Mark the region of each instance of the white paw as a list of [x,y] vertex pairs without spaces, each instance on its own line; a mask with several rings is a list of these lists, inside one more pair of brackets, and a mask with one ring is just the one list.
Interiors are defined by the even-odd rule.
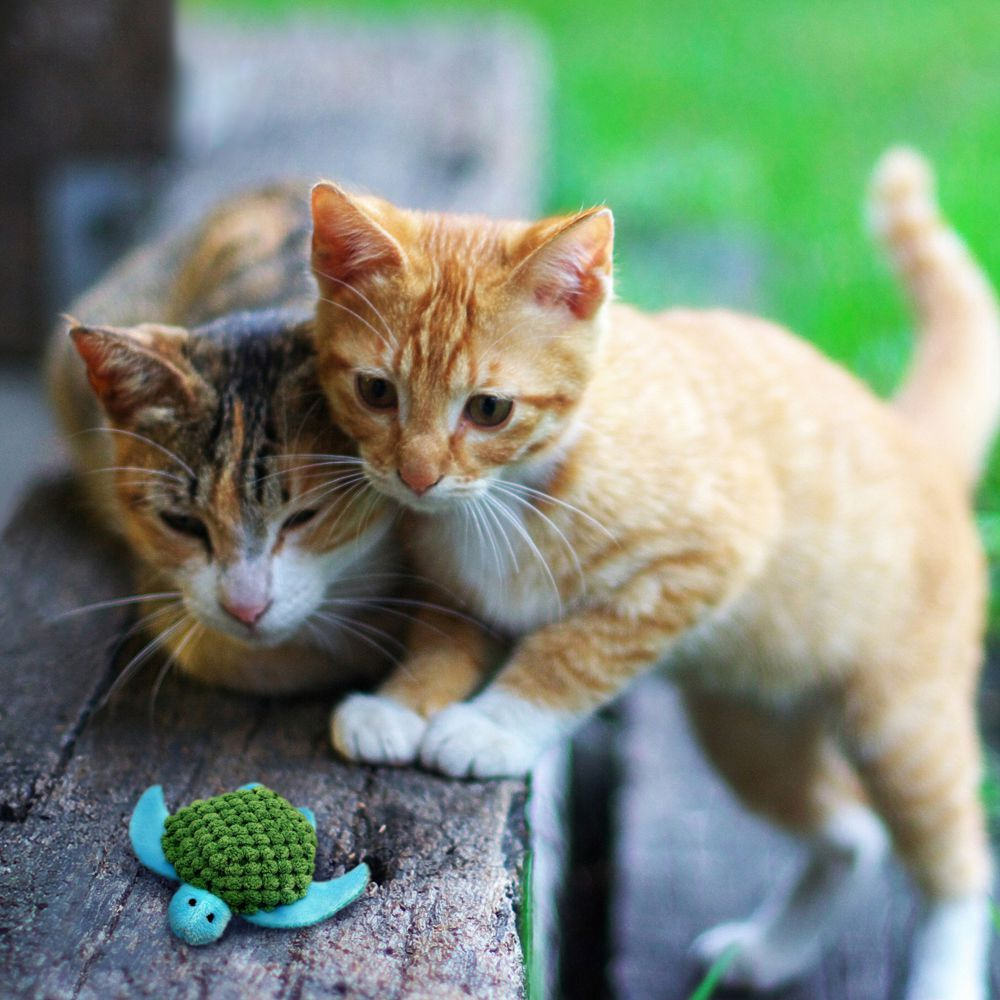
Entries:
[[391,699],[377,695],[355,694],[347,697],[335,709],[331,718],[330,733],[332,745],[344,757],[350,760],[374,764],[404,765],[414,761],[422,738],[427,727],[427,721],[416,713]]
[[928,903],[918,925],[909,980],[905,994],[906,1000],[985,1000],[989,946],[992,933],[988,895],[974,892],[967,897]]
[[432,718],[420,748],[420,760],[428,768],[455,777],[477,777],[482,778],[524,775],[531,769],[541,749],[523,734],[492,719],[471,703],[451,705]]
[[751,920],[721,924],[701,934],[692,945],[692,951],[698,960],[708,968],[730,950],[736,952],[724,971],[721,981],[725,986],[761,991],[773,989],[800,977],[812,966],[818,956],[811,950],[807,951],[776,948],[768,942],[763,925]]

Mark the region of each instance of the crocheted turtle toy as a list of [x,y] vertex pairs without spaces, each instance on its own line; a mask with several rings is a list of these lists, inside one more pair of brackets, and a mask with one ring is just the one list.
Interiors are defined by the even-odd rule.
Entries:
[[219,939],[234,913],[259,927],[296,928],[321,922],[361,896],[371,878],[368,866],[362,863],[343,876],[326,882],[313,882],[317,842],[314,815],[306,808],[297,809],[281,796],[258,783],[213,798],[196,801],[171,816],[166,807],[161,785],[147,788],[133,811],[129,827],[130,840],[140,861],[157,874],[182,883],[168,906],[168,923],[175,934],[190,945],[202,945]]

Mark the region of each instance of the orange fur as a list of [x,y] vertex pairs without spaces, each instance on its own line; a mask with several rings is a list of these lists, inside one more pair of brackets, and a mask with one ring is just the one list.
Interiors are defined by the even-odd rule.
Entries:
[[[320,185],[314,190],[314,268],[321,291],[316,328],[320,374],[337,420],[356,441],[372,484],[407,507],[406,528],[418,569],[456,594],[464,607],[515,641],[512,653],[482,694],[431,719],[419,751],[425,762],[451,773],[495,774],[522,771],[543,745],[620,691],[635,676],[661,663],[684,688],[696,729],[713,761],[747,803],[785,826],[818,836],[835,817],[868,800],[882,816],[909,868],[933,900],[985,892],[992,871],[978,796],[979,760],[973,701],[982,643],[985,573],[968,497],[1000,414],[1000,329],[995,298],[985,278],[934,208],[927,170],[914,154],[896,151],[884,160],[873,191],[873,217],[916,303],[922,333],[912,373],[896,402],[887,404],[804,342],[773,324],[724,311],[673,310],[653,316],[610,302],[610,214],[605,210],[532,225],[409,212]],[[416,654],[382,694],[423,712],[442,689],[464,698],[476,685],[467,647],[450,655],[443,639],[432,656]],[[496,429],[475,425],[466,402],[477,394],[514,402],[510,417]],[[393,252],[351,263],[353,249],[330,219],[349,203],[352,240],[391,241]],[[373,409],[358,398],[357,373],[392,384],[399,397],[395,407]]]

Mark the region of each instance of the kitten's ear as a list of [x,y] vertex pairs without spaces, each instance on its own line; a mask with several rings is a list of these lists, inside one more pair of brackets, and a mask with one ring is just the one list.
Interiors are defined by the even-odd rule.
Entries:
[[155,407],[173,409],[184,407],[194,401],[193,373],[183,357],[182,348],[189,334],[180,328],[145,324],[130,329],[88,327],[76,324],[68,332],[86,366],[89,383],[112,421],[121,424],[133,423],[139,411]]
[[364,277],[397,269],[403,265],[405,256],[399,244],[368,210],[336,185],[323,181],[312,187],[312,268],[321,285],[326,280],[336,286],[331,291]]
[[612,212],[606,208],[593,208],[553,228],[551,222],[544,222],[530,230],[525,240],[529,247],[535,243],[515,270],[515,279],[531,292],[536,301],[543,306],[566,308],[577,320],[590,320],[612,293],[612,258],[614,227]]

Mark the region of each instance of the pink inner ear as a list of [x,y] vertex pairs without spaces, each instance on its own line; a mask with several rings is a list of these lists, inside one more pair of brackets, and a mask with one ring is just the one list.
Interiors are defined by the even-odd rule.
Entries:
[[592,318],[609,294],[613,232],[613,223],[609,210],[600,210],[578,220],[556,235],[536,253],[532,266],[535,300],[546,307],[562,306],[568,309],[576,319],[585,320]]
[[552,307],[561,305],[569,309],[573,316],[580,320],[590,319],[595,313],[606,297],[606,277],[598,274],[591,269],[585,269],[569,266],[556,277],[537,286],[535,292],[536,301],[543,306]]
[[153,405],[172,405],[190,398],[181,373],[168,361],[145,348],[134,344],[121,334],[76,327],[71,332],[74,343],[86,365],[88,381],[108,415],[117,422],[128,422],[141,407]]
[[321,184],[313,188],[312,203],[313,230],[312,243],[312,257],[313,269],[318,278],[344,282],[387,268],[400,266],[402,257],[398,246],[385,230],[350,201],[346,195],[329,185]]

